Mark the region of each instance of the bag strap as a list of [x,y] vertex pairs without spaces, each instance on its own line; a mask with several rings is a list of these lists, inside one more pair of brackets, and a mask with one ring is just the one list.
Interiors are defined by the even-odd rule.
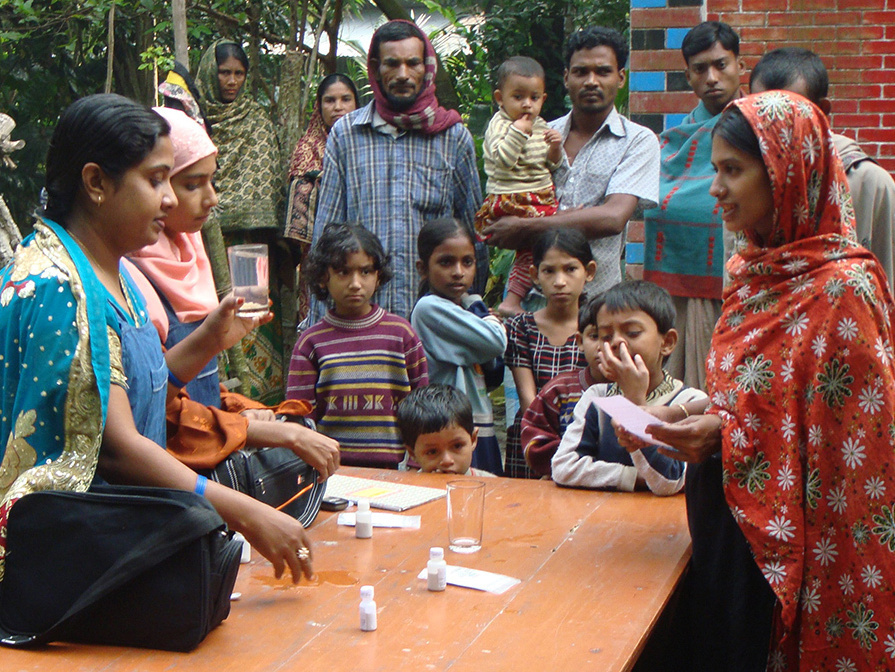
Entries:
[[145,571],[172,556],[186,544],[202,537],[220,527],[223,522],[214,510],[198,506],[186,506],[168,524],[149,535],[123,555],[92,584],[54,625],[44,632],[30,635],[8,633],[0,625],[0,644],[15,647],[24,647],[47,643],[59,638],[65,627],[83,611],[116,589],[122,586]]

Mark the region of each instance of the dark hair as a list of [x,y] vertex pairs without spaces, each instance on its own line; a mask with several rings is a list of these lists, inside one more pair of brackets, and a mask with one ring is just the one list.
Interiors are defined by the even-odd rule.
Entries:
[[401,41],[410,38],[418,38],[423,42],[425,51],[425,44],[426,40],[420,29],[413,23],[401,20],[393,20],[382,25],[374,34],[372,38],[369,50],[369,58],[375,60],[379,61],[380,47],[381,43],[388,42]]
[[548,230],[539,236],[532,248],[533,265],[538,268],[548,251],[555,248],[579,260],[585,267],[594,260],[590,244],[582,232],[577,229],[568,227],[556,227]]
[[706,21],[697,25],[687,33],[682,42],[681,49],[685,62],[689,65],[690,58],[702,52],[712,48],[715,43],[720,43],[725,50],[732,52],[735,56],[739,56],[739,38],[736,32],[727,23],[716,21]]
[[712,136],[718,135],[732,146],[764,162],[758,139],[754,131],[739,108],[734,105],[730,105],[722,113],[712,132]]
[[828,95],[829,81],[828,73],[820,57],[809,49],[791,47],[775,49],[766,53],[755,66],[750,75],[750,88],[759,81],[765,90],[785,90],[800,79],[804,79],[809,100],[817,105]]
[[238,43],[226,41],[217,44],[215,48],[215,62],[219,66],[231,57],[235,58],[240,61],[248,73],[249,67],[249,60],[243,48]]
[[63,112],[51,139],[46,161],[46,182],[47,202],[43,210],[44,216],[64,226],[82,182],[82,168],[89,163],[95,163],[115,182],[128,170],[143,161],[154,149],[159,137],[169,135],[170,127],[166,120],[149,108],[117,94],[95,94],[77,100]]
[[608,312],[613,313],[625,310],[638,310],[647,314],[656,324],[659,333],[664,335],[674,327],[676,312],[673,301],[668,291],[652,282],[641,280],[631,280],[621,282],[589,300],[579,311],[578,326],[579,332],[583,333],[588,326],[596,326],[598,313],[604,306]]
[[306,275],[308,287],[321,302],[330,297],[324,282],[330,268],[340,269],[345,267],[349,254],[361,251],[370,256],[379,275],[379,287],[385,285],[391,278],[390,259],[377,236],[362,226],[339,223],[331,223],[326,225],[320,237],[312,249],[302,267],[302,272]]
[[350,89],[354,97],[356,106],[359,102],[359,95],[355,83],[346,75],[339,73],[334,73],[325,77],[318,85],[316,97],[317,106],[320,106],[323,96],[330,87],[336,83],[343,83]]
[[438,384],[431,384],[414,390],[397,405],[396,418],[403,442],[412,452],[420,435],[435,433],[455,425],[466,431],[471,436],[475,430],[471,403],[467,395],[450,385]]
[[[451,217],[444,217],[426,222],[421,228],[417,238],[417,244],[418,258],[427,269],[429,260],[436,248],[446,240],[461,236],[468,238],[471,244],[475,247],[475,240],[470,230],[457,220]],[[420,284],[419,298],[429,293],[429,286],[427,280],[422,280]]]
[[573,54],[580,50],[604,46],[611,48],[615,53],[618,69],[621,70],[625,68],[627,62],[629,51],[628,43],[620,33],[613,29],[600,26],[591,26],[580,30],[573,34],[568,41],[565,52],[565,67],[569,68]]
[[530,57],[522,56],[514,56],[505,60],[498,68],[496,74],[497,88],[501,88],[509,77],[514,75],[529,78],[540,78],[543,82],[545,79],[545,72],[540,63]]

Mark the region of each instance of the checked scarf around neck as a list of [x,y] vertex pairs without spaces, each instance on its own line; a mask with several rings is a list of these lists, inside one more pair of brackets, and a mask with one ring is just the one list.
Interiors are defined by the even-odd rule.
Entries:
[[[424,45],[424,54],[425,72],[422,87],[417,98],[409,109],[399,112],[391,108],[376,76],[377,66],[369,55],[367,63],[369,80],[373,91],[375,110],[385,121],[403,130],[415,130],[427,135],[435,135],[460,122],[461,118],[457,111],[444,108],[439,105],[435,91],[435,77],[437,69],[437,62],[434,48],[421,29],[419,33]],[[395,21],[415,25],[411,22],[402,20]]]
[[854,217],[847,182],[824,115],[803,97],[775,90],[734,101],[757,136],[774,195],[775,224],[764,246],[752,233],[745,248],[728,263],[732,277],[706,364],[711,413],[721,416],[725,495],[728,503],[779,603],[768,670],[889,670],[895,645],[895,370],[893,366],[892,299],[876,259],[853,241]]

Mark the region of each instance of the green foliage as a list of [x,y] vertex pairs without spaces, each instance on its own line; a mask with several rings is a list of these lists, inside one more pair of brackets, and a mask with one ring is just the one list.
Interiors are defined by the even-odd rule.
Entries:
[[162,72],[170,71],[174,66],[175,60],[173,55],[166,49],[160,46],[153,45],[140,54],[141,59],[140,70],[152,70],[157,69]]
[[[53,128],[61,111],[77,98],[103,90],[106,69],[108,18],[110,8],[115,5],[115,64],[112,90],[151,104],[155,70],[163,73],[173,65],[173,36],[170,1],[159,0],[0,0],[0,111],[7,113],[18,123],[13,138],[26,140],[26,147],[15,154],[18,167],[14,172],[0,167],[0,188],[19,227],[28,231],[43,181],[43,162]],[[259,31],[271,45],[276,45],[275,35],[289,35],[289,4],[301,5],[300,0],[202,0],[189,4],[187,29],[193,72],[204,49],[221,36],[250,42],[249,8],[257,9]],[[275,92],[279,74],[277,57],[264,48],[255,80],[271,84],[256,92],[262,103],[270,103],[268,93]]]
[[79,97],[102,90],[105,70],[104,55],[105,27],[104,11],[108,4],[97,10],[97,1],[79,3],[55,1],[33,3],[29,0],[0,2],[0,110],[10,115],[18,123],[12,138],[26,140],[26,146],[15,154],[16,171],[0,167],[0,187],[14,219],[23,231],[30,230],[32,212],[37,205],[39,192],[43,182],[43,162],[55,122],[61,110]]
[[481,7],[462,0],[422,0],[428,9],[440,13],[451,21],[457,34],[465,44],[461,49],[446,55],[441,52],[442,61],[454,79],[461,102],[461,111],[469,120],[475,133],[475,109],[483,105],[490,109],[492,98],[493,74],[502,61],[513,55],[524,55],[532,57],[543,65],[547,76],[546,89],[549,94],[541,115],[550,120],[566,113],[569,107],[562,78],[564,68],[563,48],[569,34],[587,25],[602,25],[615,28],[627,36],[629,0],[492,0],[484,2]]
[[368,45],[362,45],[355,40],[346,40],[341,41],[359,55],[339,59],[339,71],[344,73],[354,82],[358,90],[360,104],[372,99],[372,88],[369,82],[367,70],[367,49]]
[[[17,171],[0,168],[0,188],[19,227],[28,230],[43,179],[43,162],[52,130],[61,111],[77,98],[104,89],[108,12],[114,3],[116,11],[116,43],[113,91],[151,103],[154,72],[171,68],[173,49],[170,1],[159,0],[0,0],[0,111],[8,113],[19,124],[12,138],[26,140],[26,147],[16,153]],[[594,22],[627,31],[627,0],[421,0],[428,11],[447,17],[458,40],[448,40],[436,34],[433,40],[457,92],[460,110],[479,142],[492,111],[491,74],[503,59],[514,54],[528,54],[541,62],[548,73],[548,99],[543,115],[549,119],[567,111],[562,81],[562,44],[574,29]],[[258,46],[259,63],[252,79],[253,93],[263,105],[274,106],[279,79],[279,47],[289,43],[291,9],[301,9],[304,0],[198,0],[188,3],[188,39],[190,46],[190,69],[194,72],[203,51],[215,40],[223,36]],[[347,62],[347,73],[358,83],[362,96],[368,93],[364,56]],[[307,0],[309,34],[319,22],[323,0]],[[356,13],[373,0],[343,0],[344,13]],[[339,23],[331,3],[328,30]],[[332,60],[320,70],[335,67]]]

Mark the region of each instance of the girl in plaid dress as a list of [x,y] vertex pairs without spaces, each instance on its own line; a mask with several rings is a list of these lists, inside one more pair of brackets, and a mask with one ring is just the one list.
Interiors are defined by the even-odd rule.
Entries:
[[568,228],[550,230],[540,238],[532,249],[533,263],[531,270],[532,279],[539,285],[548,305],[533,313],[522,313],[507,322],[508,344],[504,362],[510,368],[519,396],[520,407],[515,422],[508,430],[506,458],[507,476],[528,478],[533,476],[525,461],[520,438],[522,416],[541,388],[558,374],[586,366],[586,361],[576,341],[579,301],[586,283],[594,278],[596,267],[588,241],[579,230]]

